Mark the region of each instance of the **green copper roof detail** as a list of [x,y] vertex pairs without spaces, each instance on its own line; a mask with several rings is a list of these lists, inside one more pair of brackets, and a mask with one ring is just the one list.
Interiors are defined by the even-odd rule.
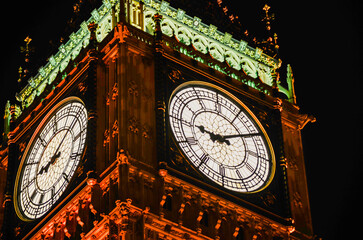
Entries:
[[[171,46],[172,43],[165,42],[165,44],[186,55],[246,84],[265,93],[269,92],[262,85],[264,84],[270,87],[276,86],[275,70],[281,67],[281,60],[272,58],[266,54],[259,48],[251,48],[246,41],[236,39],[228,32],[223,33],[218,30],[216,26],[206,24],[198,17],[192,17],[187,15],[186,11],[173,8],[167,1],[151,0],[132,0],[127,8],[125,13],[129,20],[129,24],[153,35],[154,27],[153,16],[157,13],[163,15],[161,26],[163,34],[176,39],[181,45],[192,46],[195,51],[210,56],[219,63],[227,63],[230,68],[238,71],[242,71],[247,75],[257,80],[255,82],[244,78],[242,74],[236,74],[218,64],[212,64],[206,60],[203,56],[194,54],[189,50],[181,46]],[[88,47],[90,34],[88,28],[89,23],[94,22],[98,25],[97,34],[97,41],[101,42],[112,30],[115,25],[119,15],[120,7],[120,0],[103,0],[103,5],[99,8],[94,10],[90,13],[91,17],[86,21],[81,24],[79,30],[70,34],[68,42],[60,46],[58,52],[49,58],[47,63],[39,69],[37,74],[29,79],[27,85],[20,92],[16,94],[16,98],[21,104],[21,109],[23,110],[32,104],[35,98],[41,94],[48,85],[51,85],[59,74],[66,75],[64,71],[72,60],[78,56],[82,49]],[[280,92],[284,93],[292,103],[294,101],[293,78],[289,77],[288,90],[281,87]],[[114,6],[115,11],[111,10]]]
[[111,11],[112,7],[119,3],[119,0],[103,0],[103,3],[101,7],[92,11],[91,16],[87,21],[83,21],[78,31],[71,34],[67,43],[61,45],[58,52],[54,56],[49,57],[48,61],[44,66],[40,67],[36,76],[30,78],[26,87],[16,94],[16,98],[21,104],[22,109],[26,108],[34,101],[35,97],[40,95],[44,90],[46,86],[52,83],[59,73],[62,73],[68,65],[70,61],[75,59],[79,54],[82,49],[88,46],[90,33],[87,26],[91,22],[96,22],[99,27],[97,39],[100,43],[112,29],[112,18]]

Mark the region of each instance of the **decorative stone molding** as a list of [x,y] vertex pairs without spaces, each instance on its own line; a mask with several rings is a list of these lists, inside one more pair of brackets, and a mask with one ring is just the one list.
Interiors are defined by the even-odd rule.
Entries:
[[105,147],[107,143],[108,145],[110,142],[110,133],[108,129],[106,129],[104,133],[103,146]]
[[[179,215],[179,222],[174,222],[155,214],[151,213],[149,207],[142,209],[133,205],[133,200],[129,198],[123,202],[117,199],[116,206],[108,213],[99,213],[97,199],[102,196],[111,189],[109,186],[111,177],[113,182],[117,182],[119,177],[118,173],[117,163],[128,163],[130,166],[129,170],[131,175],[142,175],[144,180],[143,183],[145,187],[154,185],[155,177],[151,174],[136,168],[131,163],[130,158],[124,150],[120,150],[117,155],[117,160],[105,172],[100,175],[100,183],[94,186],[84,186],[73,199],[69,199],[68,203],[54,216],[46,222],[34,236],[32,239],[40,239],[46,236],[57,238],[67,236],[73,236],[77,225],[82,229],[81,235],[83,240],[94,239],[112,239],[119,236],[122,240],[134,231],[136,224],[143,228],[144,237],[154,239],[156,235],[161,238],[168,239],[211,240],[212,238],[202,234],[200,223],[205,213],[212,214],[216,214],[217,220],[213,227],[215,230],[215,235],[214,239],[223,239],[220,231],[224,222],[228,221],[236,224],[233,235],[238,236],[241,227],[248,236],[257,238],[268,239],[274,236],[284,239],[293,231],[294,226],[285,226],[279,223],[273,221],[253,212],[174,177],[170,175],[165,176],[164,194],[165,198],[172,195],[173,199],[180,195],[182,200],[177,210]],[[180,217],[189,210],[185,206],[196,203],[200,210],[195,219],[196,231],[184,227]],[[94,218],[90,218],[89,211]]]

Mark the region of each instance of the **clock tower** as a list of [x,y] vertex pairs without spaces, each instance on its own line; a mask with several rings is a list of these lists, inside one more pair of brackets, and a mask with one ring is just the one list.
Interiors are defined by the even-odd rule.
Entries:
[[[301,137],[301,130],[313,117],[300,113],[295,99],[293,70],[287,65],[287,79],[279,79],[282,63],[276,56],[278,48],[276,34],[264,41],[253,41],[246,36],[238,36],[238,21],[228,15],[221,1],[207,1],[103,0],[69,37],[28,82],[16,95],[17,102],[6,104],[3,145],[0,152],[1,170],[1,239],[120,239],[125,240],[196,239],[314,239],[310,211]],[[265,5],[267,31],[271,31],[269,8]],[[195,9],[205,9],[198,16],[191,16]]]

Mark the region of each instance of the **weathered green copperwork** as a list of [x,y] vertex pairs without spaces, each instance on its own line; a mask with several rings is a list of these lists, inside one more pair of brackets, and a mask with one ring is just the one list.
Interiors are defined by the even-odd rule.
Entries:
[[26,108],[31,105],[35,98],[41,94],[47,86],[51,84],[57,76],[58,74],[62,74],[68,64],[78,56],[82,49],[88,46],[90,34],[87,25],[92,22],[96,22],[99,27],[97,34],[97,39],[99,42],[103,40],[112,29],[112,8],[119,4],[119,0],[104,0],[101,7],[92,11],[90,18],[82,23],[78,31],[71,34],[67,43],[61,45],[57,53],[49,58],[48,62],[38,70],[36,76],[30,78],[26,87],[16,94],[16,98],[21,104],[22,109]]
[[[247,41],[234,39],[231,34],[218,31],[216,26],[204,24],[200,18],[188,16],[184,10],[173,8],[167,1],[151,0],[135,0],[127,2],[126,13],[129,24],[153,35],[154,27],[154,22],[152,18],[156,12],[164,16],[161,23],[162,33],[177,40],[178,44],[176,45],[166,41],[165,43],[173,48],[177,51],[209,66],[256,89],[270,95],[265,86],[274,87],[278,87],[279,91],[287,96],[288,101],[295,103],[292,72],[290,66],[288,66],[288,76],[287,81],[288,89],[280,86],[276,71],[281,65],[281,60],[275,59],[262,52],[262,49],[249,47]],[[64,71],[71,61],[77,57],[83,48],[88,47],[90,34],[87,27],[89,23],[94,22],[98,24],[97,41],[100,42],[110,33],[118,20],[120,8],[120,0],[104,0],[101,7],[92,11],[90,18],[82,23],[78,31],[71,34],[67,43],[61,45],[58,52],[54,55],[50,57],[47,63],[39,69],[37,74],[29,79],[26,87],[16,94],[16,98],[21,104],[17,112],[16,117],[20,116],[22,111],[33,103],[34,99],[42,93],[47,86],[51,84],[59,74],[66,76]],[[229,67],[222,67],[218,64],[213,64],[207,61],[203,58],[203,54],[210,56],[217,62],[223,63],[227,63]],[[257,80],[255,81],[247,80],[241,77],[243,74]],[[188,46],[192,46],[194,50],[189,50]],[[244,72],[241,76],[236,71]],[[196,52],[202,53],[199,56]]]

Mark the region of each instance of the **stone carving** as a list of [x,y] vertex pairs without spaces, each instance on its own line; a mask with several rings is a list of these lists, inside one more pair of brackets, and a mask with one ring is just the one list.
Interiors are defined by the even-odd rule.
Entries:
[[115,101],[118,95],[118,90],[119,92],[118,87],[118,85],[116,81],[112,89],[112,98],[111,96],[112,100],[114,100]]
[[181,79],[183,79],[181,72],[178,70],[172,69],[174,70],[171,70],[168,76],[170,80],[174,82],[175,83],[179,81]]
[[128,92],[130,95],[134,95],[136,98],[139,94],[138,86],[135,81],[132,80],[128,82],[129,88],[128,87]]
[[104,133],[103,147],[104,146],[105,148],[106,144],[108,144],[110,141],[110,133],[108,129],[106,129]]
[[131,117],[128,122],[129,122],[128,130],[137,135],[139,132],[139,127],[140,123],[139,122],[135,117]]
[[113,138],[120,133],[119,132],[118,122],[116,119],[112,127],[112,136]]
[[142,136],[146,139],[148,140],[151,139],[151,127],[146,124],[145,123],[142,127]]

